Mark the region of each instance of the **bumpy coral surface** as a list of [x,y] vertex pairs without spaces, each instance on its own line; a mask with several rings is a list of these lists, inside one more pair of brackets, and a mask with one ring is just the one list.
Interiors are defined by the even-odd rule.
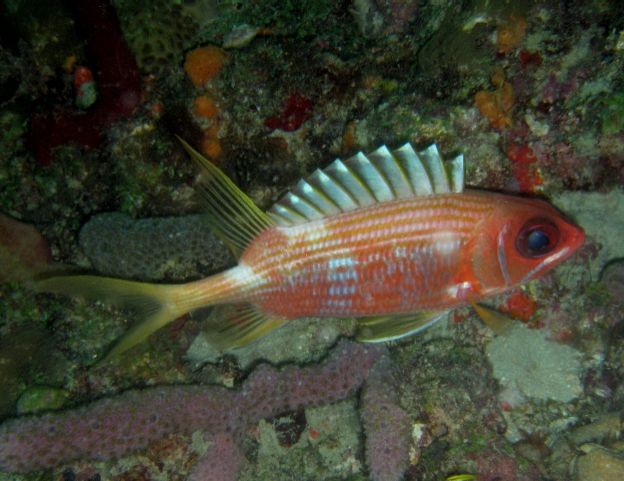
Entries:
[[95,215],[82,229],[80,235],[80,245],[96,270],[100,273],[115,277],[143,280],[182,280],[221,270],[234,261],[227,249],[214,235],[202,216],[170,217],[135,220],[126,215],[117,213]]
[[230,461],[241,457],[231,435],[239,436],[244,428],[259,420],[288,410],[334,402],[350,395],[364,382],[370,369],[382,351],[379,349],[342,341],[330,358],[319,367],[287,367],[280,370],[264,365],[254,371],[238,392],[220,387],[176,386],[130,391],[114,398],[104,399],[83,407],[62,413],[15,419],[0,426],[0,469],[18,472],[54,467],[77,459],[112,459],[143,448],[170,433],[190,433],[197,430],[216,435],[213,450],[197,469],[204,472],[206,464],[225,463],[212,470],[223,470],[222,480],[235,479],[236,471],[226,468]]
[[397,392],[392,381],[393,376],[392,367],[387,359],[382,359],[374,369],[369,378],[362,397],[362,408],[361,413],[366,434],[366,456],[369,464],[371,479],[375,481],[397,481],[401,479],[407,467],[410,436],[410,420],[406,413],[399,405]]

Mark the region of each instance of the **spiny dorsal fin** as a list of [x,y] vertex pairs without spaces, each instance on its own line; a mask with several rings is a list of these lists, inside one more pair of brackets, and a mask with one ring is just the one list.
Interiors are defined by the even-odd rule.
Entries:
[[368,206],[379,203],[425,195],[462,192],[464,188],[464,172],[463,155],[459,155],[445,164],[442,159],[435,144],[418,153],[407,143],[401,147],[391,152],[385,145],[366,155],[361,152],[343,162],[338,158],[325,169],[315,171],[308,179],[300,181],[292,191],[288,193],[268,211],[268,215],[279,225],[293,225]]
[[235,256],[239,256],[253,239],[262,231],[275,225],[274,221],[257,207],[249,197],[245,194],[219,169],[182,139],[178,137],[185,149],[202,170],[203,177],[200,184],[207,205],[206,214],[211,227],[216,235],[228,246]]

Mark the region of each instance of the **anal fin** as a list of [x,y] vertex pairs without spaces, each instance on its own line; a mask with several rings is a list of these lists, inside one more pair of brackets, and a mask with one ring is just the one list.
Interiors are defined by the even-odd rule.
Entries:
[[384,342],[398,339],[415,334],[429,327],[446,315],[448,311],[422,311],[416,313],[367,317],[358,319],[356,334],[356,340],[363,342]]
[[212,320],[208,324],[206,332],[208,338],[219,350],[224,351],[244,346],[260,338],[283,325],[288,319],[272,317],[264,313],[251,303],[242,303],[240,304],[229,304],[216,306],[210,316]]

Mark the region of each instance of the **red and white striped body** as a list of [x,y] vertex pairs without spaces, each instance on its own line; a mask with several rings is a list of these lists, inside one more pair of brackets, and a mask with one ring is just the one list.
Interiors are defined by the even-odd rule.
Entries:
[[[379,204],[292,226],[274,227],[261,233],[241,256],[238,266],[216,276],[186,285],[195,295],[185,294],[186,299],[194,298],[193,307],[213,303],[251,302],[267,315],[290,319],[307,316],[322,317],[354,316],[358,317],[410,313],[425,310],[445,311],[503,291],[543,273],[571,254],[583,240],[582,231],[562,218],[553,207],[543,201],[480,191],[418,197]],[[555,257],[528,259],[514,254],[516,233],[527,220],[546,215],[557,221],[563,242]]]
[[465,300],[459,293],[465,280],[459,277],[463,269],[464,250],[481,217],[492,208],[482,196],[450,194],[442,196],[424,197],[385,203],[294,226],[273,228],[261,234],[241,257],[241,269],[247,269],[248,277],[240,280],[248,285],[243,289],[246,299],[256,303],[264,312],[293,319],[304,316],[332,317],[337,316],[366,316],[396,313],[407,313],[425,309],[447,309]]

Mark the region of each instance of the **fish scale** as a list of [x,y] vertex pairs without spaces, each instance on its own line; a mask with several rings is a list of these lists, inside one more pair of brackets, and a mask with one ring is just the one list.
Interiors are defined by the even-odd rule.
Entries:
[[[255,251],[240,259],[261,276],[272,280],[242,301],[258,302],[263,311],[289,318],[305,316],[335,317],[340,316],[356,316],[411,312],[426,308],[447,307],[466,300],[449,295],[450,280],[456,273],[446,267],[457,262],[478,215],[486,216],[491,209],[477,194],[452,194],[446,199],[419,198],[395,202],[393,205],[377,204],[364,209],[348,212],[332,218],[292,227],[278,227],[266,234],[273,237],[268,248],[255,255]],[[339,265],[335,261],[340,258],[350,260],[348,264]],[[410,255],[402,255],[398,247],[402,247]],[[319,294],[311,296],[309,291],[313,288]],[[340,272],[352,275],[335,276]],[[419,293],[409,296],[406,292]]]
[[352,316],[357,318],[356,339],[367,342],[378,342],[408,336],[428,327],[458,306],[472,304],[485,322],[494,318],[492,311],[476,303],[540,276],[570,256],[584,241],[584,233],[546,202],[484,191],[464,190],[463,155],[443,163],[435,144],[417,153],[409,143],[393,151],[383,146],[368,155],[361,152],[344,161],[339,159],[300,182],[265,214],[219,170],[182,140],[184,146],[202,170],[201,188],[206,200],[206,217],[212,228],[240,260],[237,266],[208,278],[181,285],[157,285],[91,276],[60,276],[38,282],[38,290],[109,300],[136,309],[145,316],[110,350],[107,359],[126,350],[182,314],[209,305],[216,305],[215,322],[209,325],[208,337],[223,350],[245,345],[295,318]]

